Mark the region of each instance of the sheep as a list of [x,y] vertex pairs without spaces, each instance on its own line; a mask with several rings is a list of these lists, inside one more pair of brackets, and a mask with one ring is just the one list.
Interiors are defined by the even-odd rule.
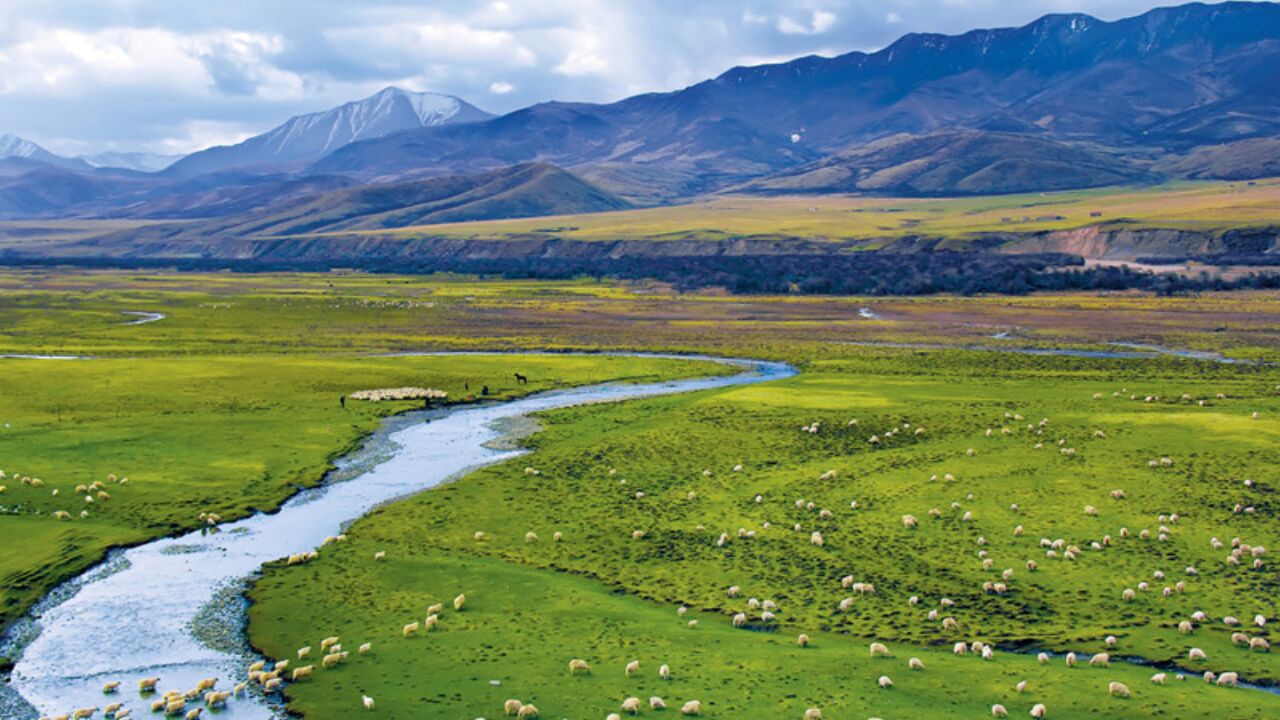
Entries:
[[361,644],[358,648],[358,654],[364,655],[369,653],[372,649],[372,643],[367,642]]
[[300,667],[293,670],[290,678],[291,682],[297,682],[303,679],[308,678],[313,674],[315,666],[311,665]]
[[366,695],[362,695],[362,701],[363,707],[367,710],[371,711],[375,709],[375,700],[371,697]]
[[965,655],[968,651],[968,647],[966,643],[962,642],[956,642],[953,647],[953,654],[958,655]]
[[1008,713],[1007,709],[1001,704],[992,704],[991,710],[993,717],[1007,717]]
[[539,717],[539,712],[535,705],[527,704],[520,707],[516,716],[522,720],[527,720]]
[[669,679],[670,675],[670,669],[668,664],[662,664],[659,668],[659,676],[664,680]]
[[1250,638],[1243,633],[1236,632],[1231,634],[1231,640],[1233,644],[1238,646],[1243,645],[1247,646],[1249,644]]
[[627,697],[620,706],[620,711],[633,715],[639,714],[641,707],[641,702],[639,698],[635,697]]
[[159,677],[152,677],[150,678],[145,678],[140,680],[138,684],[139,693],[155,693],[159,681]]
[[892,657],[892,655],[886,646],[879,642],[872,642],[869,648],[871,657]]
[[385,560],[386,556],[386,552],[381,550],[374,553],[374,561],[381,561]]
[[1270,648],[1269,642],[1265,639],[1260,637],[1256,637],[1251,639],[1249,644],[1250,650],[1262,652],[1268,652]]
[[824,540],[822,535],[819,531],[814,531],[811,535],[810,540],[811,544],[820,547],[824,545]]
[[893,683],[891,679],[887,676],[881,675],[877,682],[880,688],[885,689],[890,689],[893,687]]
[[1130,690],[1124,683],[1113,681],[1108,684],[1108,692],[1112,697],[1123,698],[1130,698]]
[[958,624],[956,620],[952,617],[945,617],[942,622],[942,629],[947,630],[953,630],[958,628]]
[[1126,588],[1122,594],[1122,600],[1126,602],[1132,602],[1136,597],[1136,592],[1130,588]]
[[822,720],[822,714],[819,708],[808,708],[803,715],[803,720]]
[[590,674],[590,668],[588,663],[584,660],[574,658],[576,659],[571,659],[568,665],[570,675],[575,675],[579,673]]
[[1211,671],[1207,671],[1202,675],[1203,679],[1205,683],[1211,684],[1215,682],[1216,678],[1216,674]]
[[640,668],[640,664],[639,660],[634,660],[626,664],[624,671],[625,676],[629,677],[638,672]]
[[918,522],[914,515],[907,514],[902,516],[902,522],[905,529],[916,529]]
[[1088,664],[1093,667],[1109,667],[1109,655],[1106,653],[1098,653],[1091,657]]
[[347,652],[340,652],[327,655],[322,659],[322,668],[329,669],[336,666],[342,662],[347,658]]
[[466,601],[466,598],[464,594],[460,594],[454,598],[453,602],[453,606],[456,611],[461,611]]
[[1194,626],[1192,622],[1183,619],[1178,625],[1178,630],[1180,634],[1192,634],[1194,630]]
[[1150,681],[1152,684],[1161,685],[1165,685],[1167,678],[1167,674],[1163,672],[1157,673],[1151,676]]
[[1188,653],[1188,660],[1196,660],[1203,661],[1207,660],[1207,655],[1201,648],[1191,648]]
[[112,694],[118,692],[121,683],[118,681],[111,681],[104,684],[101,691],[105,694]]
[[122,709],[124,703],[114,703],[106,706],[103,709],[104,716],[109,715],[114,715]]
[[665,710],[666,706],[664,701],[661,697],[655,696],[649,697],[649,705],[652,710]]
[[218,679],[217,678],[206,678],[199,681],[196,686],[197,692],[200,692],[213,689],[216,685]]
[[204,709],[197,707],[187,712],[184,716],[184,720],[198,720]]
[[1238,673],[1234,672],[1223,672],[1218,677],[1216,681],[1216,685],[1227,687],[1236,687],[1238,683]]
[[743,628],[747,623],[747,617],[745,613],[736,613],[732,619],[732,624],[734,628]]
[[403,626],[402,633],[404,637],[409,637],[418,633],[420,625],[417,621]]
[[225,707],[227,702],[233,694],[228,691],[210,692],[205,697],[206,706],[210,708],[221,706]]
[[94,707],[95,708],[81,708],[76,710],[72,713],[72,717],[77,720],[84,718],[91,718],[98,708]]
[[701,715],[701,703],[697,700],[691,700],[684,703],[681,708],[680,711],[682,715],[691,716],[696,716]]
[[1068,652],[1065,658],[1065,662],[1066,666],[1070,668],[1075,666],[1077,662],[1077,655],[1073,652]]
[[510,716],[516,716],[523,704],[519,699],[507,699],[504,704],[504,714]]
[[797,638],[796,642],[799,647],[807,647],[810,642],[810,638],[807,634],[801,633]]
[[610,713],[606,716],[606,720],[621,720],[621,716],[616,713]]
[[1018,682],[1015,686],[1015,691],[1019,693],[1025,693],[1028,685],[1028,682],[1024,680]]
[[1034,718],[1041,720],[1047,716],[1047,707],[1043,704],[1036,704],[1031,710],[1029,714]]
[[309,645],[301,648],[297,651],[296,655],[299,660],[303,659],[310,655],[312,649]]
[[1039,664],[1047,664],[1050,659],[1047,653],[1042,652],[1037,655],[1037,660]]

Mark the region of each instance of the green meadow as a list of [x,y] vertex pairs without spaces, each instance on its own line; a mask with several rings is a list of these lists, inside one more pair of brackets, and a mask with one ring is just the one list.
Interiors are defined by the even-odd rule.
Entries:
[[[1280,460],[1280,372],[1268,365],[1232,365],[1177,359],[1087,359],[959,349],[1016,327],[1020,346],[1096,348],[1122,339],[1269,358],[1279,326],[1274,293],[1162,298],[1133,295],[1051,295],[1026,298],[740,298],[589,281],[546,283],[431,277],[5,271],[0,274],[0,354],[75,354],[84,360],[0,359],[0,469],[20,477],[0,479],[0,570],[6,624],[57,583],[98,561],[108,549],[200,527],[202,512],[229,520],[272,507],[309,484],[388,415],[420,404],[337,402],[355,389],[420,385],[443,389],[458,403],[488,384],[492,399],[605,380],[644,381],[725,371],[708,363],[596,355],[387,356],[405,350],[662,350],[787,360],[800,375],[772,383],[542,413],[539,432],[521,441],[533,452],[377,510],[307,565],[270,564],[251,587],[249,640],[268,657],[282,659],[335,634],[352,653],[345,663],[284,688],[290,710],[308,718],[352,718],[368,694],[388,718],[497,718],[510,698],[537,705],[543,718],[602,719],[636,696],[650,715],[678,717],[681,704],[698,699],[704,718],[797,718],[817,707],[826,719],[990,717],[995,703],[1021,718],[1042,702],[1051,718],[1268,718],[1280,715],[1280,695],[1207,684],[1201,673],[1233,671],[1252,684],[1280,684],[1278,655],[1238,645],[1233,632],[1275,643],[1274,629],[1252,625],[1255,614],[1277,622],[1280,585],[1273,564],[1279,535],[1274,468]],[[1225,561],[1235,540],[1263,548],[1260,568]],[[106,479],[109,472],[130,482],[105,484],[110,497],[87,504],[73,487]],[[401,629],[443,602],[438,625],[407,639]],[[992,644],[994,658],[952,654],[955,642]],[[123,311],[166,312],[160,322],[127,326]],[[1199,610],[1208,616],[1185,636],[1176,627]],[[927,343],[945,348],[885,348],[867,343]],[[859,320],[857,309],[871,303],[882,319]],[[570,676],[571,659],[586,660],[592,672]],[[893,657],[871,658],[871,642],[885,643]],[[1125,683],[1131,698],[1109,696],[1110,682]],[[1112,654],[1109,667],[1089,667],[1090,655]],[[845,577],[875,592],[842,587]]]
[[[1020,717],[1042,702],[1054,717],[1195,717],[1262,718],[1280,713],[1280,697],[1256,690],[1224,689],[1203,683],[1200,673],[1232,671],[1261,684],[1280,681],[1276,656],[1233,645],[1232,631],[1270,639],[1269,629],[1224,626],[1223,617],[1276,616],[1275,569],[1229,566],[1210,538],[1270,546],[1277,535],[1270,470],[1280,458],[1276,372],[1183,362],[1090,360],[946,352],[865,352],[857,358],[806,363],[799,377],[765,385],[546,413],[544,430],[528,441],[535,453],[386,508],[352,526],[349,542],[305,567],[270,567],[252,592],[251,637],[269,656],[282,658],[331,634],[375,650],[288,688],[292,706],[307,717],[339,717],[366,693],[388,717],[493,717],[507,697],[534,703],[546,718],[602,718],[629,697],[661,696],[670,708],[698,698],[707,717],[799,718],[811,706],[834,718],[978,717],[998,702]],[[1087,665],[1100,652],[1178,668],[1192,677],[1160,687],[1148,682],[1154,670],[1113,661],[1106,668]],[[424,618],[433,603],[447,604],[434,631],[405,639],[401,626]],[[978,641],[997,647],[993,660],[951,654],[954,643]],[[1199,609],[1210,617],[1187,636],[1175,628]],[[567,663],[576,657],[591,664],[592,675],[570,677]],[[776,618],[766,622],[752,599],[777,603]],[[888,644],[893,659],[868,657],[873,640]],[[875,586],[872,594],[841,587],[845,576]],[[1126,683],[1131,699],[1108,697],[1111,681]],[[1061,656],[1070,650],[1082,654],[1081,666],[1069,670]],[[1126,603],[1121,594],[1145,581],[1150,587]],[[447,605],[460,592],[468,598],[462,613]],[[1192,646],[1205,650],[1207,662],[1188,661]],[[1047,666],[1035,661],[1039,649],[1056,653]],[[742,611],[749,626],[735,630],[730,619]],[[1008,585],[1003,595],[983,590],[992,581]],[[641,661],[639,676],[623,674],[630,661]],[[1254,506],[1254,514],[1233,513],[1235,503]],[[913,655],[925,663],[922,672],[906,667]],[[669,681],[656,675],[664,662],[673,670]]]

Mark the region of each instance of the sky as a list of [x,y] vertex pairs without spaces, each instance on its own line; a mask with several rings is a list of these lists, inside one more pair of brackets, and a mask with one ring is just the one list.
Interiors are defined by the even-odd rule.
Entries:
[[607,102],[642,92],[674,90],[714,76],[733,66],[775,62],[810,54],[831,55],[882,48],[906,32],[959,33],[973,28],[1021,25],[1050,12],[1084,12],[1107,20],[1127,17],[1168,2],[1145,0],[603,0],[85,0],[0,0],[0,134],[13,133],[66,155],[116,150],[173,154],[236,142],[297,114],[321,110],[371,94],[388,85],[453,94],[491,112],[502,113],[547,100]]

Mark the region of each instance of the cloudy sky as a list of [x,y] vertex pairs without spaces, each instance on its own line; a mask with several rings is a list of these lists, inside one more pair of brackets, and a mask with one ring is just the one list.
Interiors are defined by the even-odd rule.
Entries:
[[456,94],[491,112],[504,112],[544,100],[610,101],[636,93],[679,88],[717,74],[734,65],[770,62],[812,53],[827,55],[880,48],[909,31],[955,33],[974,28],[1023,24],[1046,12],[1078,11],[1113,20],[1165,3],[1149,0],[559,0],[0,0],[0,133],[18,134],[65,155],[113,149],[176,153],[234,141],[266,129],[295,114],[327,108],[391,85]]

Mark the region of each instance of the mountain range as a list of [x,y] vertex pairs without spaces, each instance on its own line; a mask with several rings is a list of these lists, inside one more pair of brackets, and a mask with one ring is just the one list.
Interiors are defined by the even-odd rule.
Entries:
[[[1108,22],[1080,14],[1050,14],[1022,27],[976,30],[960,35],[908,34],[882,50],[738,68],[678,91],[640,95],[607,104],[547,102],[495,117],[455,97],[393,89],[323,112],[299,116],[236,145],[202,150],[152,173],[141,159],[105,169],[99,160],[60,158],[18,138],[0,138],[0,216],[206,219],[218,233],[295,233],[310,228],[378,227],[679,202],[710,193],[871,193],[924,196],[969,195],[1155,182],[1173,178],[1247,178],[1280,173],[1280,4],[1230,2],[1155,9],[1137,17]],[[533,181],[539,202],[478,202],[477,193],[503,194]],[[458,188],[469,211],[450,212],[445,188]]]

